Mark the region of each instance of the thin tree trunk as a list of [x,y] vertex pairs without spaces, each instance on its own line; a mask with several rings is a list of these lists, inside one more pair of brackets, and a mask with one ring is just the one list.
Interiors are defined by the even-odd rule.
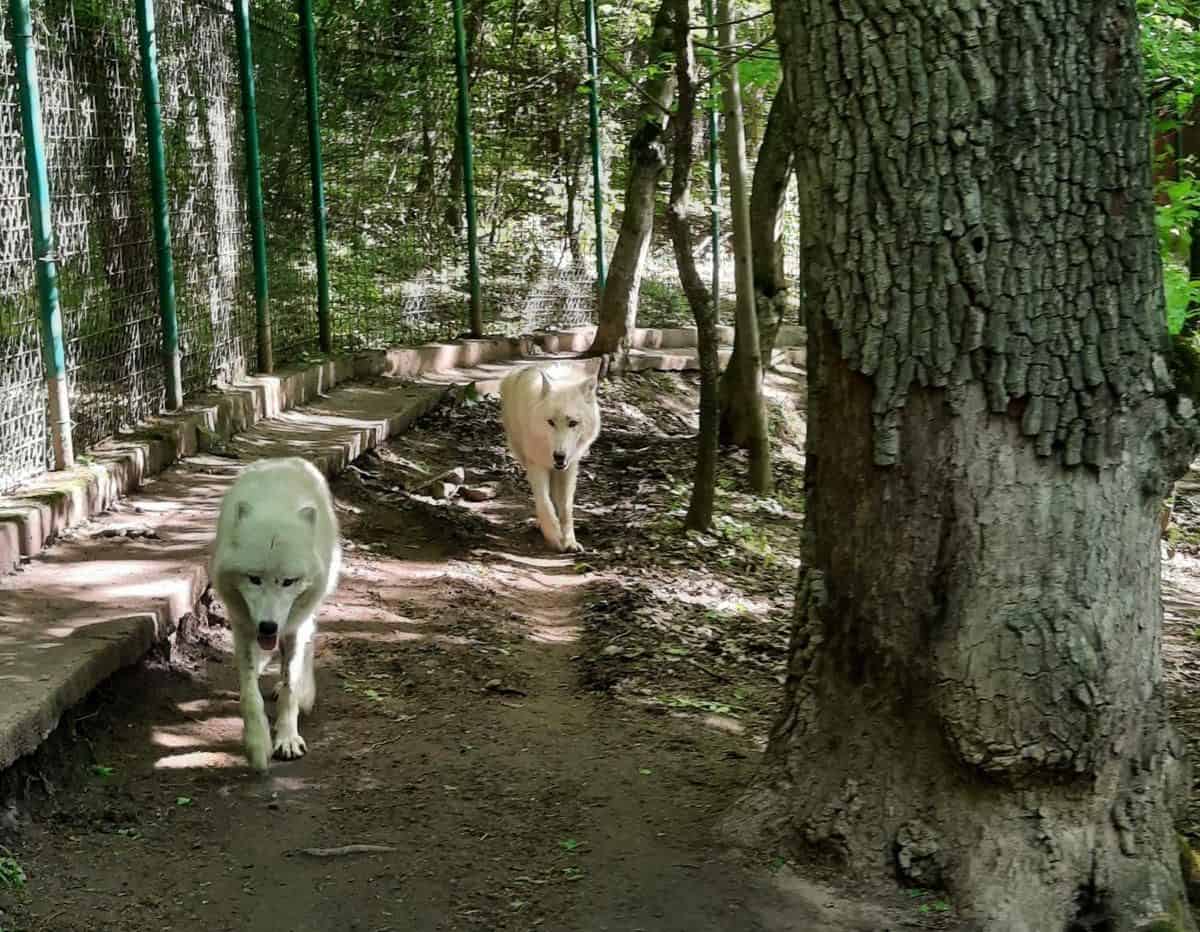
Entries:
[[423,200],[428,198],[433,194],[436,174],[436,131],[432,109],[433,103],[431,90],[427,83],[421,104],[421,159],[420,166],[414,186],[414,196]]
[[716,319],[711,295],[697,269],[689,219],[690,201],[690,183],[697,136],[696,129],[695,58],[690,29],[690,0],[675,0],[674,41],[676,52],[677,106],[672,122],[673,142],[672,182],[667,218],[682,286],[696,322],[701,381],[699,437],[693,488],[685,523],[688,529],[707,530],[712,526],[715,494],[719,407],[718,390],[719,363]]
[[761,779],[725,822],[742,841],[767,839],[834,860],[857,878],[948,890],[956,912],[972,929],[1029,932],[1195,930],[1183,889],[1173,819],[1189,788],[1187,750],[1168,724],[1162,665],[1158,508],[1172,480],[1186,469],[1198,435],[1190,403],[1178,397],[1162,356],[1165,340],[1138,33],[1134,10],[1103,0],[959,0],[955,3],[812,0],[775,0],[784,70],[799,117],[800,222],[809,358],[806,532],[782,713],[773,730]]
[[[755,301],[759,332],[760,351],[764,366],[769,368],[777,333],[790,300],[784,266],[782,227],[789,178],[792,171],[795,132],[794,115],[788,104],[786,85],[782,85],[775,95],[755,166],[750,202]],[[729,363],[721,379],[721,441],[744,448],[749,446],[748,416],[744,404],[747,396],[742,383],[741,345],[735,332],[735,342]]]
[[584,261],[581,240],[581,232],[583,224],[580,195],[583,183],[584,146],[576,139],[571,139],[564,154],[564,179],[566,195],[566,209],[564,223],[564,232],[568,245],[573,265],[577,267]]
[[740,83],[733,48],[735,33],[731,0],[718,0],[719,30],[723,76],[723,107],[726,124],[724,140],[726,144],[733,234],[736,295],[736,339],[739,345],[739,396],[735,403],[740,409],[739,423],[744,429],[750,460],[748,483],[752,491],[761,494],[770,493],[772,486],[770,440],[762,390],[763,372],[755,300],[748,176]]
[[[1191,239],[1188,264],[1189,270],[1189,276],[1192,281],[1200,280],[1200,216],[1197,216],[1191,227]],[[1200,317],[1200,301],[1193,301],[1191,307],[1193,318]]]
[[[630,338],[635,327],[641,278],[653,231],[657,184],[666,163],[666,143],[663,138],[666,116],[674,95],[675,77],[672,70],[662,69],[642,85],[644,101],[639,126],[633,135],[629,149],[630,166],[621,225],[609,265],[606,282],[600,301],[597,332],[587,355],[608,357],[610,365],[620,369],[628,352]],[[649,61],[658,62],[672,50],[672,0],[662,0],[649,42]]]

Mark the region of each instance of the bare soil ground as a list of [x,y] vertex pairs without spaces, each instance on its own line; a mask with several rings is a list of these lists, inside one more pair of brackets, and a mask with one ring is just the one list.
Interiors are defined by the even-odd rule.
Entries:
[[[186,627],[171,654],[113,678],[6,787],[18,805],[0,813],[0,928],[5,932],[185,932],[391,932],[427,930],[670,932],[954,928],[953,905],[929,891],[841,890],[798,874],[779,852],[744,853],[734,862],[710,833],[714,820],[751,775],[779,694],[802,514],[800,373],[771,377],[779,448],[777,495],[762,501],[736,492],[744,463],[732,455],[722,464],[719,529],[707,537],[681,530],[694,453],[695,380],[650,374],[607,383],[601,394],[606,426],[580,480],[578,525],[586,553],[571,557],[547,553],[532,523],[528,486],[505,454],[494,401],[471,402],[436,413],[389,447],[359,459],[335,486],[347,554],[342,586],[324,612],[318,658],[319,708],[301,725],[310,754],[258,778],[241,758],[235,671],[218,603]],[[406,490],[456,465],[482,501],[439,500]]]

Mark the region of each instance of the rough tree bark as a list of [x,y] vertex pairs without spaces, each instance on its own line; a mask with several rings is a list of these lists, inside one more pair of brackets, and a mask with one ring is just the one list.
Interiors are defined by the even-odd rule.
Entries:
[[[788,102],[786,83],[779,88],[772,103],[764,136],[757,155],[750,198],[750,215],[754,289],[761,357],[766,367],[770,365],[776,337],[789,301],[788,284],[784,271],[782,224],[788,183],[793,165],[795,122]],[[721,420],[720,435],[722,442],[745,448],[749,446],[748,425],[751,421],[743,403],[746,397],[741,380],[740,342],[735,331],[734,347],[721,381]]]
[[760,347],[755,299],[747,159],[740,83],[734,48],[735,35],[734,16],[731,0],[719,0],[718,10],[723,109],[726,123],[725,138],[733,237],[736,296],[735,326],[739,348],[738,398],[729,402],[736,407],[739,430],[743,430],[749,457],[748,485],[752,491],[762,494],[771,492],[772,482],[769,432],[762,389],[763,363]]
[[691,176],[697,140],[695,75],[696,65],[691,33],[690,0],[674,0],[674,44],[676,55],[677,107],[670,126],[673,143],[671,191],[667,217],[681,283],[696,322],[700,373],[699,436],[693,488],[685,523],[687,528],[701,531],[711,529],[714,511],[719,409],[718,388],[719,365],[716,315],[711,293],[698,272],[689,220]]
[[649,61],[661,64],[657,71],[641,87],[642,108],[639,125],[632,137],[629,149],[630,164],[621,224],[610,262],[599,308],[597,332],[587,355],[607,357],[610,370],[619,369],[625,360],[636,321],[641,277],[651,240],[655,210],[657,183],[666,165],[665,121],[676,89],[673,68],[662,66],[661,61],[672,51],[672,9],[674,0],[663,0],[655,18],[648,45]]
[[800,115],[797,151],[810,376],[805,564],[798,588],[783,712],[773,730],[762,777],[725,822],[747,840],[778,831],[803,851],[835,857],[850,873],[947,889],[976,929],[1013,931],[1195,929],[1183,895],[1172,815],[1189,787],[1184,746],[1170,729],[1163,695],[1157,518],[1169,482],[1185,468],[1196,437],[1191,403],[1175,393],[1164,358],[1162,287],[1152,213],[1147,125],[1134,6],[1114,0],[958,0],[953,4],[914,0],[775,0],[776,21],[789,91]]

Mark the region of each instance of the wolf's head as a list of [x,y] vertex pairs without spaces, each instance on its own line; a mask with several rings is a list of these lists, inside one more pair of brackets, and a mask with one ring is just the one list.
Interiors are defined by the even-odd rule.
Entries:
[[598,408],[596,400],[596,382],[590,379],[556,386],[544,370],[540,370],[541,386],[539,410],[549,436],[549,445],[553,467],[557,470],[564,470],[578,461],[595,439],[598,429]]
[[274,502],[252,503],[240,500],[235,507],[231,551],[224,561],[223,573],[227,587],[235,590],[244,601],[249,618],[254,624],[259,645],[265,650],[273,650],[291,622],[303,620],[291,617],[298,600],[319,581],[320,567],[314,544],[318,511],[312,504],[292,508]]

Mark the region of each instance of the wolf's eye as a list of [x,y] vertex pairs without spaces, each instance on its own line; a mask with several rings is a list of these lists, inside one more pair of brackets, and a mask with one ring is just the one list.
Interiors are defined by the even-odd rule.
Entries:
[[570,428],[574,428],[578,426],[578,421],[574,420],[569,420],[568,425]]
[[553,419],[548,419],[548,422],[549,426],[554,427],[555,423]]
[[256,586],[260,586],[262,582],[261,577],[252,575],[248,575],[247,579],[252,585]]
[[282,580],[282,586],[286,588],[291,586],[297,582],[297,578],[286,578]]

